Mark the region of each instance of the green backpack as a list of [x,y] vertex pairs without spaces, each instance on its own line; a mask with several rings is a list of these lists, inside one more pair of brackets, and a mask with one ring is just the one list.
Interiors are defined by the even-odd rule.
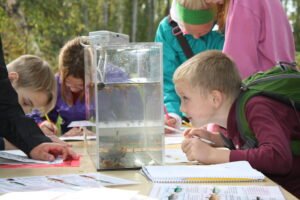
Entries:
[[[269,70],[264,72],[260,72],[255,74],[244,80],[241,89],[241,93],[237,99],[236,110],[236,117],[239,131],[243,140],[245,141],[245,145],[241,148],[245,149],[257,147],[257,141],[253,133],[248,124],[245,114],[245,106],[248,100],[254,96],[261,95],[269,97],[285,103],[293,107],[295,111],[300,110],[300,73],[296,69],[296,63],[286,63],[280,62],[278,66],[276,66]],[[300,140],[291,140],[291,148],[294,155],[300,155]],[[300,124],[300,117],[297,116],[299,121]]]

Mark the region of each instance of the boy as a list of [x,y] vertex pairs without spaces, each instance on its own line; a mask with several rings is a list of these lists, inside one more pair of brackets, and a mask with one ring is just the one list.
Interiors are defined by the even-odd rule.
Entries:
[[1,37],[0,38],[0,125],[0,137],[3,137],[26,153],[29,156],[34,159],[53,161],[57,155],[62,155],[63,159],[67,159],[69,157],[76,159],[79,157],[68,147],[57,143],[52,143],[50,139],[45,136],[33,120],[25,116],[24,112],[18,102],[18,96],[11,84],[11,83],[8,77],[8,74],[3,55]]
[[[297,116],[300,112],[296,113],[293,108],[275,100],[262,96],[257,96],[252,98],[247,102],[245,110],[249,125],[258,141],[258,147],[251,149],[240,149],[243,145],[243,141],[237,129],[235,107],[235,101],[240,94],[241,79],[235,65],[232,60],[222,53],[217,51],[206,51],[195,56],[186,62],[177,69],[173,78],[176,90],[181,99],[181,111],[185,113],[195,128],[185,131],[186,138],[182,144],[182,149],[186,154],[189,160],[196,160],[202,163],[207,164],[221,163],[242,160],[247,160],[252,166],[280,184],[299,198],[300,196],[300,157],[292,154],[290,147],[290,142],[292,138],[300,138],[300,124]],[[230,150],[226,150],[213,147],[225,147],[223,135],[217,133],[213,134],[200,127],[208,123],[215,123],[227,128],[227,138],[233,141],[235,148]],[[212,146],[196,138],[201,137],[212,141],[216,144]]]

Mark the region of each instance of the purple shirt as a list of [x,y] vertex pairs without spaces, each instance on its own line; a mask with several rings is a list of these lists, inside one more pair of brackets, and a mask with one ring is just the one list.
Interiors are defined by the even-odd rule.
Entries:
[[[126,89],[114,89],[99,91],[98,98],[97,102],[100,102],[98,106],[98,112],[99,120],[104,121],[120,121],[125,119],[132,120],[142,120],[144,116],[143,111],[143,102],[140,94],[138,88],[133,86]],[[78,99],[71,107],[66,103],[62,97],[61,92],[61,82],[59,76],[60,75],[56,75],[57,87],[57,101],[55,106],[53,110],[48,113],[48,117],[55,123],[56,123],[59,115],[62,119],[61,128],[61,132],[64,133],[71,129],[67,127],[72,121],[88,120],[91,116],[95,115],[95,109],[94,105],[87,110],[90,112],[86,112],[87,109],[85,103],[85,98],[82,102]],[[123,82],[127,82],[129,77],[127,73],[122,69],[118,67],[113,65],[107,64],[105,75],[105,83]],[[45,120],[40,116],[39,112],[35,111],[29,115],[29,116],[39,123]],[[151,94],[143,94],[146,96],[154,96]],[[153,117],[157,117],[156,112]]]
[[264,71],[274,66],[278,61],[295,62],[295,49],[293,36],[289,22],[285,12],[279,0],[231,0],[230,2],[228,14],[226,21],[225,40],[223,52],[230,56],[236,63],[242,77],[244,78],[258,71]]
[[[57,86],[57,100],[54,109],[49,112],[48,116],[51,121],[55,123],[57,122],[59,115],[62,119],[61,128],[62,133],[63,133],[67,132],[70,128],[66,127],[73,121],[85,120],[86,118],[85,100],[82,101],[78,99],[76,101],[72,106],[70,106],[66,103],[62,97],[61,92],[61,82],[58,74],[54,77],[56,78]],[[35,122],[39,123],[45,120],[45,119],[41,117],[38,111],[35,111],[32,113],[28,115],[35,120]]]
[[246,117],[248,120],[249,126],[253,131],[258,141],[258,147],[256,148],[245,150],[239,150],[238,148],[244,144],[237,129],[235,103],[232,107],[229,114],[227,124],[228,136],[237,148],[237,150],[231,150],[230,155],[230,161],[248,160],[251,166],[264,173],[270,178],[284,187],[290,192],[300,198],[300,156],[294,156],[291,151],[290,145],[291,139],[296,139],[300,140],[300,128],[299,117],[300,113],[298,110],[298,116],[293,108],[280,102],[262,96],[258,96],[250,99],[246,105]]

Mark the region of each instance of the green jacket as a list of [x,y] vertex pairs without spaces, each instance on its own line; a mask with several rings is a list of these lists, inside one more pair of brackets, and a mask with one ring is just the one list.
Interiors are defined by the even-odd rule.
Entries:
[[[175,36],[172,33],[172,28],[168,22],[168,17],[165,17],[160,23],[156,33],[155,42],[161,42],[163,45],[163,68],[164,90],[164,104],[166,105],[168,112],[177,114],[182,117],[182,114],[179,109],[180,109],[180,100],[175,91],[175,88],[172,79],[175,71],[183,62],[187,60],[183,51]],[[207,50],[213,49],[222,50],[224,42],[224,36],[216,31],[212,31],[207,34],[195,40],[192,35],[186,35],[184,36],[187,40],[189,44],[192,49],[194,54]]]

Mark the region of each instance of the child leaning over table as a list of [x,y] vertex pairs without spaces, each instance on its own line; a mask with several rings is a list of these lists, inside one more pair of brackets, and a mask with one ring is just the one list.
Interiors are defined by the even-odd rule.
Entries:
[[78,158],[78,157],[70,148],[65,145],[60,144],[56,143],[52,143],[50,139],[46,137],[34,122],[34,121],[29,118],[25,116],[24,112],[18,102],[18,95],[24,97],[24,94],[20,93],[17,94],[15,90],[12,85],[13,85],[9,79],[8,74],[4,60],[2,48],[1,35],[0,38],[0,125],[0,137],[3,137],[26,153],[29,156],[34,159],[46,160],[51,161],[58,155],[61,155],[65,159],[69,157]]
[[[243,160],[248,160],[252,167],[262,172],[295,195],[300,199],[300,157],[292,154],[290,147],[291,138],[300,138],[300,126],[297,115],[293,108],[275,100],[262,96],[256,96],[250,99],[246,105],[246,115],[250,127],[253,131],[258,141],[258,147],[251,149],[240,149],[243,145],[243,141],[237,128],[236,117],[235,102],[240,93],[241,79],[237,70],[234,62],[223,53],[216,51],[206,51],[195,56],[180,66],[176,71],[173,78],[176,90],[181,99],[181,111],[185,113],[195,128],[190,129],[185,132],[186,139],[182,142],[182,149],[186,154],[188,159],[192,161],[195,160],[205,164],[212,164]],[[231,150],[216,148],[225,146],[221,134],[213,134],[199,127],[209,123],[215,123],[227,128],[227,138],[232,141],[236,149]],[[192,136],[199,136],[215,142],[214,147]]]

